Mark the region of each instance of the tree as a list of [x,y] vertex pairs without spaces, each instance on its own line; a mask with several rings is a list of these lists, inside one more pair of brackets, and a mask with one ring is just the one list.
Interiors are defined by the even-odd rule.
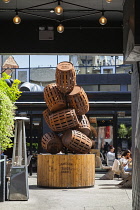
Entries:
[[118,133],[120,138],[125,138],[127,136],[128,132],[127,128],[126,128],[125,124],[120,124],[120,128],[118,129]]
[[8,148],[12,147],[12,145],[13,145],[11,140],[10,137],[13,137],[14,127],[14,119],[16,106],[15,106],[14,102],[20,97],[21,93],[18,88],[18,86],[20,83],[20,81],[18,80],[11,80],[11,86],[9,86],[7,80],[10,80],[10,76],[5,73],[3,73],[2,76],[2,78],[0,78],[0,144],[1,150],[5,150]]

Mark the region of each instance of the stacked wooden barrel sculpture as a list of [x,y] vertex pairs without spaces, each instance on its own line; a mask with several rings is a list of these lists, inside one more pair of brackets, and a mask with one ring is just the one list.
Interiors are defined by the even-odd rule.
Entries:
[[85,114],[89,111],[89,105],[87,96],[85,92],[82,87],[76,85],[76,75],[74,67],[71,62],[62,62],[57,65],[56,72],[56,85],[55,83],[47,85],[44,89],[44,98],[48,108],[43,112],[44,119],[52,131],[52,132],[47,133],[43,136],[42,141],[42,147],[49,153],[54,154],[59,153],[64,146],[70,151],[77,154],[88,154],[92,146],[92,140],[88,137],[90,133],[90,124]]

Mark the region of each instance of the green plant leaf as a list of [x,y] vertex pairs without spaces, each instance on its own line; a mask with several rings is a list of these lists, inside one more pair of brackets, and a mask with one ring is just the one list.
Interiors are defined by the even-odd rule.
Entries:
[[12,147],[13,145],[11,138],[12,137],[14,136],[14,123],[15,111],[16,107],[14,104],[15,101],[20,97],[21,93],[18,88],[18,86],[20,83],[20,81],[18,80],[14,80],[12,85],[10,88],[7,84],[5,80],[6,79],[10,79],[10,76],[5,73],[4,72],[1,79],[0,77],[0,148],[1,150],[5,150],[8,148]]

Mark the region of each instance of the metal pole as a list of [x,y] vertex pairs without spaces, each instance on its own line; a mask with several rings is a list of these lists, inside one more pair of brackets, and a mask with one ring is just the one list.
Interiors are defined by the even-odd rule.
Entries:
[[[32,155],[32,114],[31,112],[30,119],[30,155]],[[31,177],[32,175],[32,159],[30,162],[29,171]]]
[[6,183],[5,185],[6,179],[6,156],[4,155],[0,155],[1,156],[0,163],[0,202],[4,202],[5,200],[5,189]]
[[118,153],[117,149],[118,151],[118,146],[117,133],[117,129],[118,131],[117,126],[117,113],[115,110],[113,117],[113,144],[115,148],[115,156],[117,159],[117,151]]
[[18,159],[17,164],[21,166],[22,164],[21,165],[22,159],[22,142],[20,141],[23,141],[23,136],[22,123],[23,123],[22,120],[17,120],[18,122],[18,140],[17,138],[18,146]]

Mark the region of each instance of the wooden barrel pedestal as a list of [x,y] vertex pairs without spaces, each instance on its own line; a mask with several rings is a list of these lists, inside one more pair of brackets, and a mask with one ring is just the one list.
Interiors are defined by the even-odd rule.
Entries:
[[95,178],[95,155],[93,154],[70,154],[66,155],[60,154],[54,155],[44,154],[42,155],[38,155],[37,168],[37,183],[38,187],[60,188],[75,188],[86,187],[90,187],[94,186]]

